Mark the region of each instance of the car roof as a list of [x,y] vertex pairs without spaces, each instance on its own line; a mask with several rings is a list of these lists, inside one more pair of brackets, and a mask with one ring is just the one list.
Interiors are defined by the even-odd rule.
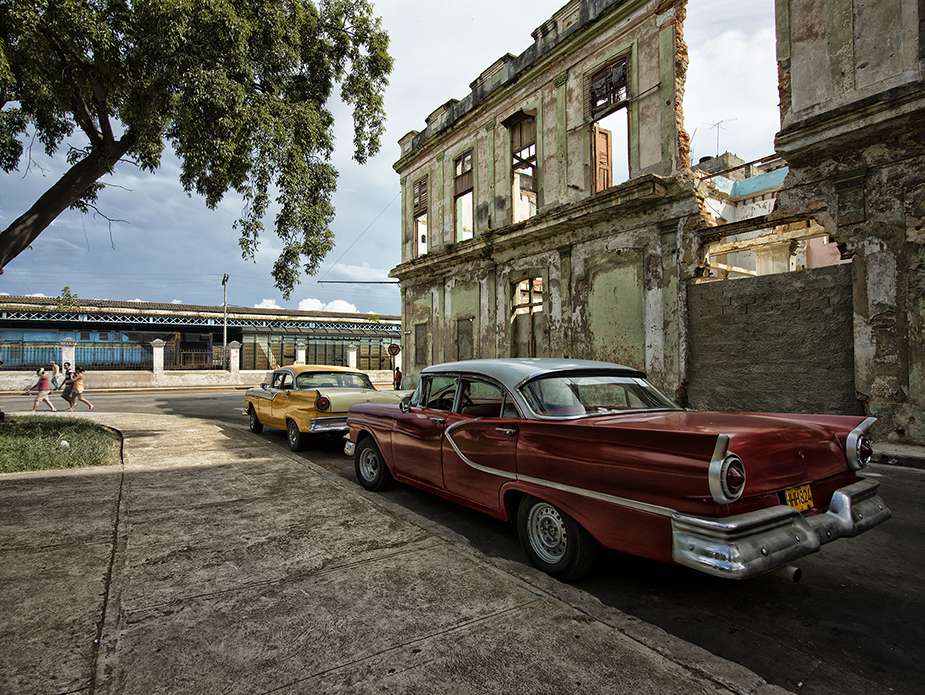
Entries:
[[422,376],[444,373],[460,373],[479,374],[493,378],[512,390],[524,382],[541,375],[559,372],[617,372],[624,376],[645,378],[644,372],[621,365],[599,361],[571,359],[539,358],[508,358],[504,359],[484,359],[453,362],[427,367],[422,372]]
[[289,371],[295,374],[311,371],[332,372],[365,373],[358,369],[348,367],[329,365],[308,365],[294,364],[283,367],[277,367],[273,372],[284,371]]

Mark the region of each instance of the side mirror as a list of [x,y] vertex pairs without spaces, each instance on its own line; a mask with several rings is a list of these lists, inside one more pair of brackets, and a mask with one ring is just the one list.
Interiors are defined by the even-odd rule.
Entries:
[[266,383],[261,383],[260,386],[260,388],[265,390],[269,389],[269,385]]
[[411,412],[411,396],[407,395],[401,400],[400,405],[400,410],[405,413]]

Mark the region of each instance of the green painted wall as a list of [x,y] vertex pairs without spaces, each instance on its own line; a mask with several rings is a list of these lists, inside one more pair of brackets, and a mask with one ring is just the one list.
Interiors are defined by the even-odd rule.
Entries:
[[645,370],[645,341],[643,267],[643,255],[641,249],[624,249],[599,255],[585,262],[585,276],[587,281],[586,322],[587,343],[594,359],[609,361]]

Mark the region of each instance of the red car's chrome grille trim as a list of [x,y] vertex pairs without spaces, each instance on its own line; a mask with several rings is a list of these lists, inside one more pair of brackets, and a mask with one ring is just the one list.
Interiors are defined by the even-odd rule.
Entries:
[[657,505],[650,504],[638,501],[552,481],[519,474],[483,465],[469,459],[459,448],[450,433],[453,429],[465,421],[460,421],[446,428],[445,433],[447,439],[456,453],[465,464],[479,471],[489,474],[512,480],[524,482],[605,502],[632,509],[669,517],[676,513],[676,510]]

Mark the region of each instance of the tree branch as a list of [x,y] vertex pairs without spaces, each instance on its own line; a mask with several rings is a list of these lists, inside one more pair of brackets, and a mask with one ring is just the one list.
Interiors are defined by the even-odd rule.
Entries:
[[62,212],[79,200],[93,183],[111,170],[112,166],[131,148],[135,141],[134,133],[128,132],[110,148],[94,148],[88,156],[73,165],[46,193],[41,196],[29,210],[17,219],[4,231],[0,234],[0,269],[5,266],[32,243],[39,235]]

